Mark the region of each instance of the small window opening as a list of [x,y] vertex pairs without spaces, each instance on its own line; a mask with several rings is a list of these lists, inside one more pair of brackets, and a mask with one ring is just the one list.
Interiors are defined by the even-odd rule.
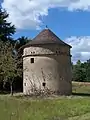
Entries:
[[26,86],[26,83],[24,83],[24,86]]
[[61,53],[61,51],[58,52]]
[[58,51],[55,52],[58,53]]
[[44,82],[42,84],[44,88],[46,85],[46,83]]
[[34,63],[34,58],[31,58],[31,63]]

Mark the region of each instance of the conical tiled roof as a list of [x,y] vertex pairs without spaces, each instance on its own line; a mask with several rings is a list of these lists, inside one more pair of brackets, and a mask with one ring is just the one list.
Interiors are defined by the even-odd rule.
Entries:
[[35,38],[26,45],[23,47],[27,46],[26,47],[30,45],[38,45],[41,44],[39,45],[44,44],[56,44],[54,43],[59,44],[71,47],[71,46],[67,44],[60,39],[49,29],[45,29],[39,33]]

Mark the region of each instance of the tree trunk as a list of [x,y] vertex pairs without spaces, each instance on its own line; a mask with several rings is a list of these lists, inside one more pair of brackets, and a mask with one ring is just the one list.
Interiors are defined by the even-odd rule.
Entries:
[[13,82],[11,82],[10,85],[10,91],[11,89],[10,93],[11,91],[11,96],[13,96]]

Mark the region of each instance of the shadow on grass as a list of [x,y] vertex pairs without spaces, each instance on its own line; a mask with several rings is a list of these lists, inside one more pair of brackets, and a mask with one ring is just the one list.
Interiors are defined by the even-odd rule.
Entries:
[[9,94],[11,93],[7,91],[0,91],[0,95],[4,95]]
[[[20,98],[31,98],[29,97],[34,98],[40,98],[49,97],[47,96],[39,96],[27,95],[19,94],[19,92],[14,92],[15,97]],[[72,95],[75,96],[86,97],[90,97],[90,93],[78,93],[72,92]],[[0,91],[0,95],[5,95],[10,94],[10,91]],[[18,95],[16,94],[15,96],[15,93],[18,93]]]
[[77,96],[88,97],[90,97],[90,94],[88,93],[72,93],[72,95]]
[[[0,91],[0,95],[6,95],[12,93],[9,91]],[[17,92],[13,91],[13,94],[21,93],[19,92]]]

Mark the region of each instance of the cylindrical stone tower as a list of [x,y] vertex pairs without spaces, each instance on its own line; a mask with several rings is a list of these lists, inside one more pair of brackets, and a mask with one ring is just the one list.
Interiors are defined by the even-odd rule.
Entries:
[[57,93],[61,95],[70,95],[72,92],[72,86],[71,81],[72,77],[71,64],[71,59],[70,50],[71,46],[65,43],[58,38],[52,31],[48,29],[45,29],[37,35],[33,40],[23,47],[23,92],[25,95],[29,95],[33,93],[34,95],[35,91],[37,91],[39,92],[43,90],[49,90],[53,92]]

